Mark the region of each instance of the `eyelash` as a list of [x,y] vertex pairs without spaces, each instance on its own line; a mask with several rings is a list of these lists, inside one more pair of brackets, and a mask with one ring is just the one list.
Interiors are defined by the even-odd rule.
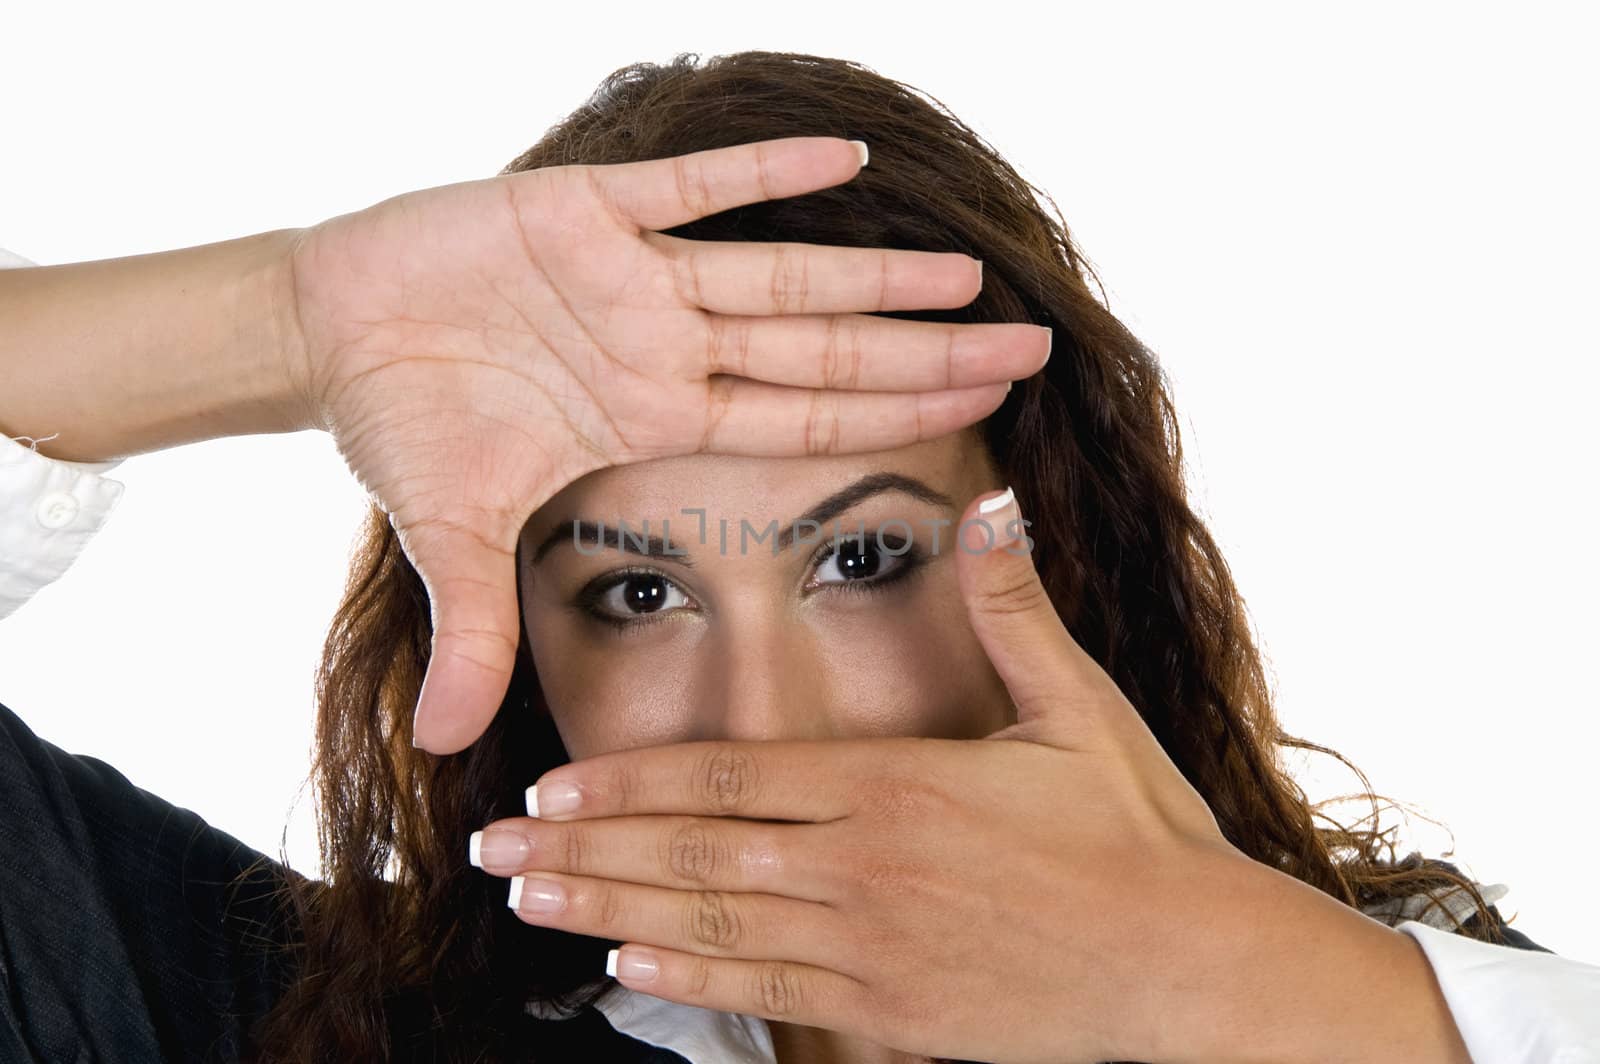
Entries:
[[[659,615],[645,614],[629,619],[620,618],[604,611],[599,605],[611,590],[638,576],[658,577],[687,596],[669,576],[657,569],[641,566],[631,566],[609,572],[586,585],[575,595],[575,604],[592,618],[614,629],[620,635],[626,635],[664,620],[666,615],[677,610],[664,611]],[[889,555],[900,564],[887,575],[853,580],[829,582],[820,586],[832,590],[841,590],[851,593],[878,593],[899,582],[919,569],[924,559],[916,545],[895,537],[885,536],[883,540],[886,552],[907,547],[901,554]],[[823,545],[811,561],[812,570],[828,560],[838,550],[838,544],[831,543]],[[851,542],[855,537],[845,537],[840,542]]]

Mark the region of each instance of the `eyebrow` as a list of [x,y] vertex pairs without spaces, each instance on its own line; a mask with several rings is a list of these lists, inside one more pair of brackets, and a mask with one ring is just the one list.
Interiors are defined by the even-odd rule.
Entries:
[[[877,472],[864,476],[822,500],[783,527],[775,539],[776,551],[786,550],[794,542],[799,524],[812,523],[821,526],[867,499],[887,492],[900,492],[923,502],[952,510],[956,507],[951,497],[916,478],[892,472]],[[603,545],[642,556],[663,558],[688,567],[694,566],[687,551],[659,536],[642,534],[630,526],[626,536],[602,523],[579,519],[558,522],[533,551],[530,564],[536,564],[553,548],[563,543],[573,547],[578,537],[594,545]]]

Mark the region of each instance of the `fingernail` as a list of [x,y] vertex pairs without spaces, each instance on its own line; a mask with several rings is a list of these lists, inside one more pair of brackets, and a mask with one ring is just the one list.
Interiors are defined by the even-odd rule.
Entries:
[[507,906],[513,909],[533,913],[551,913],[559,911],[565,904],[565,894],[563,886],[554,880],[516,876],[511,880]]
[[850,143],[857,148],[861,167],[867,166],[869,154],[868,148],[865,142],[860,140],[851,140]]
[[496,869],[510,869],[523,865],[529,856],[529,845],[527,839],[517,832],[503,830],[485,831],[480,830],[472,833],[469,843],[469,862],[476,867],[483,868],[487,865]]
[[1012,488],[1008,485],[1002,494],[978,503],[978,512],[985,522],[989,524],[994,536],[994,547],[1004,546],[1020,535],[1020,513]]
[[1002,494],[980,502],[978,509],[980,513],[986,515],[993,514],[1014,502],[1014,494],[1009,484]]
[[525,796],[528,815],[534,817],[563,814],[575,811],[580,803],[580,793],[574,784],[564,781],[549,781],[541,784],[537,783],[527,788]]
[[615,978],[620,977],[640,982],[652,980],[657,974],[660,968],[654,954],[644,950],[630,949],[625,957],[619,958],[620,948],[613,948],[607,953],[606,974]]

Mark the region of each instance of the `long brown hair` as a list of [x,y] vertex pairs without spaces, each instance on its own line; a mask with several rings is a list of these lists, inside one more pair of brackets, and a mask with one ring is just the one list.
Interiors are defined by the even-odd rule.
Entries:
[[[1179,769],[1209,804],[1226,838],[1245,854],[1354,906],[1452,887],[1467,889],[1481,919],[1460,932],[1501,941],[1484,899],[1469,881],[1415,855],[1396,863],[1392,829],[1378,831],[1379,801],[1364,776],[1334,751],[1283,732],[1229,567],[1187,500],[1179,433],[1166,379],[1155,357],[1107,308],[1103,288],[1058,215],[987,143],[930,97],[853,62],[802,54],[751,51],[699,61],[695,54],[622,68],[502,173],[564,165],[628,163],[789,135],[826,135],[866,140],[872,163],[844,185],[710,216],[670,231],[673,236],[963,252],[985,262],[983,290],[966,308],[886,314],[925,321],[1040,323],[1054,328],[1053,357],[980,426],[984,443],[1029,514],[1040,576],[1071,633],[1119,685]],[[524,924],[504,905],[506,882],[467,865],[468,835],[493,819],[521,815],[522,788],[568,757],[542,699],[524,630],[506,699],[484,736],[463,752],[442,758],[411,747],[410,727],[431,640],[429,600],[382,509],[370,510],[316,678],[318,712],[313,769],[325,881],[296,878],[283,887],[303,936],[290,943],[297,973],[254,1033],[259,1061],[405,1057],[409,1039],[441,1032],[439,1060],[480,1062],[554,1059],[516,1035],[529,999],[572,1010],[617,985],[603,975],[603,952],[617,943]],[[1286,747],[1332,755],[1358,774],[1371,827],[1345,826],[1311,803],[1280,760]]]

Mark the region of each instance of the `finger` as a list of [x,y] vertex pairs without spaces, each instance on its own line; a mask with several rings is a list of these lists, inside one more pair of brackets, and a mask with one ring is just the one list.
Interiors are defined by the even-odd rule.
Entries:
[[1049,357],[1052,329],[1027,323],[938,323],[846,314],[780,318],[712,315],[707,318],[706,371],[791,386],[869,391],[934,391],[962,389],[1026,378],[1041,369]]
[[958,581],[974,631],[1017,707],[1018,725],[1053,736],[1064,745],[1075,746],[1087,737],[1084,717],[1104,702],[1109,678],[1081,648],[1064,626],[1040,579],[1017,500],[1010,489],[986,495],[969,504],[961,520],[957,568]]
[[768,741],[693,741],[607,752],[554,768],[527,790],[528,814],[543,819],[605,817],[635,814],[678,814],[821,822],[850,815],[853,795],[892,766],[886,740],[772,740]]
[[846,960],[849,943],[845,921],[838,910],[828,905],[757,893],[741,893],[706,890],[682,890],[599,879],[542,873],[510,879],[507,904],[526,922],[595,937],[640,942],[703,955],[761,960],[787,959],[827,968]]
[[687,304],[724,315],[779,315],[911,310],[925,308],[957,308],[971,303],[981,289],[980,262],[963,253],[821,245],[793,242],[716,241],[683,238],[647,231],[640,238],[662,250],[674,267],[678,292]]
[[958,431],[993,413],[1004,399],[1010,384],[931,392],[858,392],[783,386],[729,376],[717,376],[706,383],[712,392],[699,450],[706,453],[763,457],[834,455],[896,449]]
[[779,138],[694,152],[666,158],[583,168],[616,215],[646,230],[666,230],[740,206],[795,196],[843,183],[856,175],[864,163],[856,147],[844,138],[809,136]]
[[651,945],[628,943],[608,954],[606,971],[625,986],[668,1000],[715,1010],[757,1016],[773,1021],[854,1031],[872,1030],[871,1017],[864,1015],[871,991],[862,981],[837,971],[789,961],[718,958]]
[[829,901],[840,895],[813,838],[803,832],[812,824],[777,823],[736,818],[674,815],[638,815],[558,822],[529,817],[504,819],[488,825],[469,846],[469,860],[491,874],[508,875],[527,872],[554,872],[687,890],[759,892],[813,901]]
[[450,754],[464,749],[483,734],[508,690],[518,643],[519,614],[515,588],[514,546],[493,541],[483,531],[444,519],[396,527],[401,546],[422,580],[429,595],[433,634],[427,670],[419,695],[413,723],[413,744],[435,754]]

